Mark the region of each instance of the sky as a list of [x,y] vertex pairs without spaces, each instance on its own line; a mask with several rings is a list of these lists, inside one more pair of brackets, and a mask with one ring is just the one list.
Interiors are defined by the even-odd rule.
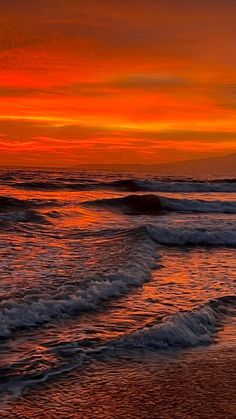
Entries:
[[58,167],[102,163],[160,163],[236,153],[236,0],[85,0],[0,0],[0,165],[54,166]]

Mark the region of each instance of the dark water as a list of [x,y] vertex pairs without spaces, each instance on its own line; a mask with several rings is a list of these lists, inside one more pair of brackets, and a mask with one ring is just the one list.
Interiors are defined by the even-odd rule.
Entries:
[[[134,174],[85,173],[64,171],[14,170],[1,170],[0,175],[0,246],[1,260],[0,295],[0,351],[1,417],[13,418],[50,417],[171,417],[204,417],[198,408],[172,411],[173,406],[166,407],[169,385],[173,385],[173,397],[182,405],[180,393],[187,391],[187,369],[196,383],[198,370],[211,381],[199,365],[219,370],[219,382],[228,383],[227,392],[216,409],[221,417],[234,417],[232,403],[227,403],[228,409],[221,407],[236,383],[235,375],[225,377],[226,368],[233,368],[235,357],[236,257],[236,180],[229,179],[160,178],[148,175],[140,177]],[[126,392],[118,391],[116,380],[126,388]],[[99,395],[94,406],[92,400],[97,391]],[[136,399],[137,409],[129,403]],[[147,397],[140,408],[144,392]],[[154,398],[154,387],[159,391]],[[178,393],[174,386],[183,389]],[[45,402],[49,407],[45,412]]]

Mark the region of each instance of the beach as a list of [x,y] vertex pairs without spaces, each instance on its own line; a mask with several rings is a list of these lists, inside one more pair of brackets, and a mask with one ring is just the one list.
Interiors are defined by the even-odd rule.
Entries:
[[1,342],[0,359],[1,417],[10,419],[19,418],[143,418],[235,418],[235,351],[236,265],[235,257],[236,237],[235,223],[236,205],[236,185],[234,179],[160,177],[152,174],[87,172],[55,170],[1,170],[0,246],[2,270],[0,293],[0,334]]
[[121,418],[161,418],[165,419],[170,418],[235,418],[235,386],[236,382],[235,349],[215,349],[200,350],[196,353],[188,353],[185,359],[179,353],[177,361],[171,354],[167,360],[163,355],[161,359],[155,354],[150,354],[136,360],[136,364],[131,366],[127,360],[122,368],[116,363],[89,370],[86,375],[81,371],[71,375],[55,384],[49,383],[45,388],[39,387],[22,397],[3,405],[1,418],[36,418],[41,419],[46,417],[55,418],[80,418],[91,419],[95,417],[100,419]]

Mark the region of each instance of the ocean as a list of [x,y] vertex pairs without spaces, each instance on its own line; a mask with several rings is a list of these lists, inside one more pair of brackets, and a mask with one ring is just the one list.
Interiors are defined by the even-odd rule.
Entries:
[[220,178],[167,177],[144,173],[81,172],[77,170],[0,169],[0,252],[1,258],[0,297],[0,418],[7,418],[204,418],[236,418],[236,354],[235,350],[236,278],[236,179]]

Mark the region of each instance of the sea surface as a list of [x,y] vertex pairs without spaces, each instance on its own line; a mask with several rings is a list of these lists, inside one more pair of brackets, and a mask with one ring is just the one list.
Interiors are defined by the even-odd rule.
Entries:
[[219,178],[163,177],[151,174],[36,170],[0,169],[0,418],[214,418],[236,418],[236,354],[235,350],[236,300],[236,180]]

